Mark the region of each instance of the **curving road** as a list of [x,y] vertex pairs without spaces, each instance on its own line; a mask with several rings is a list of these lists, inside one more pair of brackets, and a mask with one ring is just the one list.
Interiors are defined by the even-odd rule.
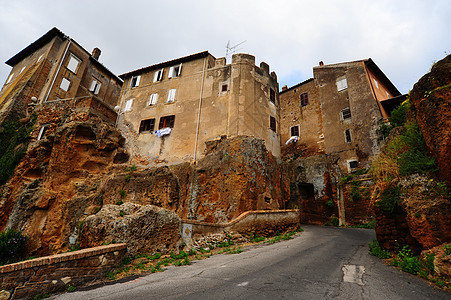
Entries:
[[56,299],[266,299],[438,299],[451,299],[451,295],[433,287],[423,280],[389,266],[384,265],[382,261],[368,254],[368,243],[375,237],[374,230],[310,226],[303,226],[305,231],[297,235],[294,239],[270,245],[257,246],[246,250],[242,254],[228,255],[217,255],[205,260],[193,262],[190,266],[168,268],[165,272],[151,274],[132,281],[105,286],[90,290],[59,295]]

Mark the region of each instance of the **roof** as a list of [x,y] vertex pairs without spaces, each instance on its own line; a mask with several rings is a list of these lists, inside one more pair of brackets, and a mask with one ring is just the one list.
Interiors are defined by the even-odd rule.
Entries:
[[57,28],[53,27],[52,29],[18,53],[7,61],[5,63],[12,67],[13,67],[22,60],[51,41],[55,37],[59,37],[63,39],[70,39],[89,55],[90,59],[94,64],[108,73],[113,77],[119,82],[122,83],[121,79],[96,59],[90,53],[74,40],[72,39]]
[[346,64],[355,63],[364,63],[366,67],[370,69],[378,78],[380,82],[384,84],[390,91],[394,96],[398,96],[402,94],[399,91],[382,71],[374,62],[371,58],[367,59],[353,61],[340,63],[324,65],[322,66],[317,66],[313,69],[322,68],[335,67],[339,67]]
[[285,90],[279,92],[279,95],[283,93],[287,92],[293,89],[305,84],[314,80],[314,78],[309,78],[311,79],[308,79],[291,87]]
[[119,75],[120,78],[124,80],[127,77],[133,76],[148,72],[154,69],[158,69],[173,65],[178,64],[185,62],[194,60],[199,58],[203,58],[209,56],[209,55],[213,57],[208,51],[204,51],[197,53],[193,54],[179,58],[164,62],[163,62],[145,67],[132,71]]

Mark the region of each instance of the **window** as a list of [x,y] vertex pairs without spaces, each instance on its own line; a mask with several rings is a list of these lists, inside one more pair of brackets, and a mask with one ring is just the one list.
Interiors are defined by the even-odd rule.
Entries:
[[378,83],[378,81],[374,79],[373,78],[376,88],[379,88]]
[[8,78],[6,82],[7,85],[12,79],[14,75],[14,73],[12,73]]
[[228,84],[222,84],[221,91],[222,92],[227,92],[228,90]]
[[69,89],[70,85],[70,81],[68,79],[64,78],[63,78],[60,85],[60,89],[61,89],[67,92]]
[[274,117],[270,116],[270,129],[275,132],[276,132],[276,119]]
[[271,87],[270,90],[270,101],[275,104],[275,92]]
[[131,80],[130,87],[131,85],[131,88],[139,86],[140,81],[140,77],[142,76],[139,75],[137,76],[133,76]]
[[159,129],[166,128],[172,128],[174,127],[175,115],[172,115],[168,116],[160,117],[159,128]]
[[26,66],[24,66],[19,73],[20,75],[26,68]]
[[133,102],[133,99],[130,99],[126,101],[126,105],[125,106],[124,111],[131,111],[132,106]]
[[293,125],[290,129],[291,137],[296,136],[298,136],[299,138],[300,134],[299,132],[300,126],[298,125],[294,126]]
[[169,72],[168,78],[178,77],[180,75],[182,64],[179,65],[170,67]]
[[340,115],[341,120],[343,120],[350,119],[351,117],[351,112],[349,106],[348,108],[344,108],[346,109],[341,110]]
[[154,93],[150,95],[149,101],[148,105],[150,106],[155,105],[158,99],[158,94],[156,93]]
[[155,119],[153,118],[151,119],[142,120],[140,124],[139,133],[147,131],[153,132],[153,131],[155,127]]
[[49,127],[49,124],[44,124],[41,128],[39,133],[38,136],[37,140],[41,140],[43,137],[45,133]]
[[175,97],[176,89],[170,89],[168,93],[168,97],[166,102],[169,103],[173,102],[175,101]]
[[157,82],[162,80],[163,76],[163,72],[164,70],[163,68],[161,69],[156,71],[154,75],[154,79],[153,82]]
[[354,172],[357,170],[358,166],[358,161],[355,159],[349,159],[351,160],[347,160],[347,168],[349,173]]
[[98,94],[101,86],[101,82],[96,79],[93,79],[93,80],[90,87],[89,91],[93,92],[96,96]]
[[42,59],[43,55],[44,54],[40,55],[37,61],[37,63]]
[[351,137],[351,133],[350,129],[346,129],[344,133],[345,133],[345,139],[346,143],[351,143],[352,141]]
[[78,67],[81,61],[76,57],[72,54],[71,53],[68,64],[67,65],[67,69],[68,69],[74,73],[76,74]]
[[308,105],[309,101],[308,103],[308,93],[302,93],[300,96],[301,107]]
[[347,79],[345,78],[342,79],[337,81],[337,90],[340,91],[347,89],[348,85],[347,87]]
[[390,96],[389,92],[386,92],[387,98],[390,98]]

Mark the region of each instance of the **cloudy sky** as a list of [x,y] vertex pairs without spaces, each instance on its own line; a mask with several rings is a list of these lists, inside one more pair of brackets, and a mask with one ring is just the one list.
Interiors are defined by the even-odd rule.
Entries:
[[[4,62],[55,26],[75,40],[90,52],[96,46],[102,50],[100,61],[116,74],[120,74],[149,65],[206,50],[216,57],[225,57],[227,41],[232,45],[247,41],[238,47],[239,52],[255,55],[257,64],[265,60],[277,74],[280,86],[286,85],[291,86],[312,77],[312,69],[322,59],[326,64],[372,58],[375,62],[402,93],[407,93],[418,79],[429,70],[433,63],[451,52],[451,0],[292,0],[239,0],[220,1],[212,0],[119,1],[107,0],[74,1],[64,0],[0,0],[0,60]],[[5,82],[11,68],[2,62],[0,66],[0,83]]]

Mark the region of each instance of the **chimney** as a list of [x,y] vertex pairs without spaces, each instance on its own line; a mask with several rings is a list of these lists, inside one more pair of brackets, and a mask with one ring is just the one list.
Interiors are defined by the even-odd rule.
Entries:
[[93,49],[92,54],[93,58],[97,60],[99,59],[101,52],[101,50],[100,49],[96,47],[96,48]]
[[319,63],[319,66],[323,66],[324,64],[323,60],[322,62],[321,60]]
[[288,89],[287,86],[288,85],[284,85],[282,88],[282,91],[286,91]]

